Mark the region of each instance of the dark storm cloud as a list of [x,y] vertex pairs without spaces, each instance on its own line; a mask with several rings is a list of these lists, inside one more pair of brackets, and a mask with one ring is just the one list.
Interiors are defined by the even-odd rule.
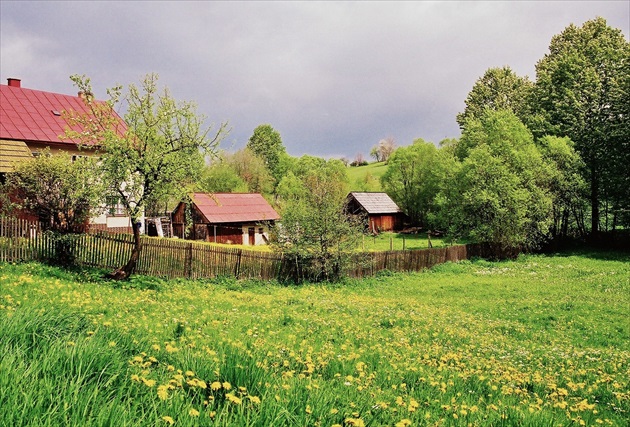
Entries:
[[547,51],[551,38],[571,23],[580,24],[599,15],[628,35],[629,6],[627,2],[321,2],[13,2],[1,1],[0,78],[22,77],[24,87],[66,93],[75,91],[67,77],[72,74],[85,74],[91,77],[98,96],[105,97],[105,87],[137,81],[147,72],[158,72],[161,84],[169,87],[177,99],[194,100],[209,122],[229,121],[233,130],[223,146],[241,148],[258,124],[269,123],[280,131],[289,152],[294,155],[309,154],[352,157],[361,151],[365,156],[379,139],[393,135],[399,145],[407,145],[417,136],[435,142],[460,135],[454,116],[463,109],[465,96],[488,67],[509,65],[519,74],[535,78],[535,64]]

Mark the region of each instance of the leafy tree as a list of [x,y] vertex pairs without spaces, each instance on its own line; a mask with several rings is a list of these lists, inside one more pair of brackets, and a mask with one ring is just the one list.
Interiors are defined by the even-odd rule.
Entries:
[[471,119],[466,122],[462,136],[455,150],[462,162],[452,181],[446,197],[438,198],[448,202],[447,206],[441,206],[450,213],[451,232],[458,236],[464,236],[475,241],[490,242],[505,248],[514,247],[534,248],[546,238],[551,224],[552,196],[549,190],[549,183],[552,172],[534,143],[532,134],[512,112],[507,110],[494,111],[487,109],[480,119]]
[[584,163],[579,155],[575,150],[573,142],[568,138],[562,138],[551,136],[546,136],[536,141],[544,161],[548,163],[550,172],[549,190],[553,198],[553,222],[551,230],[551,237],[566,237],[570,234],[585,235],[584,216],[585,203],[584,202],[587,191],[587,185],[580,173]]
[[197,184],[197,188],[202,191],[209,192],[252,192],[264,194],[271,194],[273,190],[274,179],[265,165],[263,159],[257,156],[247,147],[232,154],[224,153],[210,165],[205,167],[201,180]]
[[630,127],[628,123],[630,112],[630,44],[619,29],[609,27],[603,17],[585,22],[580,28],[572,24],[552,38],[548,53],[536,65],[537,80],[535,91],[538,113],[542,116],[545,126],[544,132],[554,135],[569,137],[575,144],[575,148],[585,162],[584,176],[590,187],[591,221],[591,231],[595,236],[600,228],[600,207],[603,197],[605,202],[611,201],[616,215],[630,208],[628,193],[630,153]]
[[248,185],[238,174],[234,168],[223,157],[211,165],[204,168],[199,181],[196,185],[196,189],[201,192],[218,193],[248,192]]
[[372,148],[370,152],[370,156],[374,158],[378,162],[387,162],[389,158],[395,149],[395,142],[393,137],[388,137],[379,141],[379,143]]
[[256,155],[263,159],[265,165],[269,170],[276,181],[279,182],[283,175],[282,165],[283,157],[287,154],[279,132],[274,129],[270,124],[263,124],[256,127],[246,146]]
[[[84,145],[92,148],[99,158],[100,176],[109,189],[109,193],[117,195],[131,218],[135,243],[129,261],[111,275],[118,279],[128,277],[135,268],[141,248],[139,221],[147,204],[173,196],[183,197],[187,190],[186,183],[194,182],[203,168],[204,155],[212,155],[226,132],[226,124],[222,124],[209,138],[211,128],[203,128],[203,118],[197,115],[195,104],[188,102],[176,102],[167,89],[160,92],[157,85],[157,74],[148,74],[139,86],[129,85],[126,96],[122,99],[122,86],[107,90],[110,98],[106,103],[95,102],[90,95],[83,98],[92,112],[88,115],[71,114],[67,119],[68,123],[82,128],[82,132],[66,131],[70,137],[82,139]],[[71,76],[77,87],[86,94],[92,94],[90,80],[84,76]],[[113,109],[124,99],[126,103],[125,126],[123,127]]]
[[465,123],[471,119],[479,119],[484,113],[486,109],[497,110],[507,110],[511,111],[524,122],[529,113],[530,107],[530,99],[533,88],[533,83],[529,81],[527,77],[520,77],[513,72],[510,67],[506,66],[501,68],[489,68],[482,77],[477,80],[465,101],[466,106],[465,110],[457,115],[457,121],[461,129],[464,129]]
[[98,212],[99,206],[103,200],[103,188],[96,176],[96,166],[95,159],[88,157],[80,157],[73,161],[67,153],[63,153],[52,155],[47,147],[39,156],[16,164],[14,171],[8,173],[4,189],[7,194],[14,194],[18,204],[14,208],[23,209],[38,217],[44,229],[62,233],[77,232],[83,231],[92,215]]
[[433,144],[417,138],[412,145],[396,149],[389,160],[387,170],[381,178],[381,184],[383,188],[410,218],[415,223],[428,227],[433,225],[430,221],[430,217],[436,211],[435,198],[445,183],[445,175],[450,168],[448,161],[449,155],[445,155]]
[[47,147],[39,156],[16,164],[13,172],[8,173],[4,186],[0,186],[2,193],[12,195],[17,202],[13,204],[3,204],[4,208],[23,210],[37,216],[45,232],[50,232],[55,250],[51,260],[54,264],[72,265],[74,261],[71,233],[76,233],[84,231],[91,217],[99,212],[99,208],[104,201],[102,184],[97,177],[95,158],[80,157],[73,161],[67,153],[52,155]]
[[256,155],[252,150],[246,147],[246,148],[238,151],[232,155],[226,157],[226,161],[237,174],[247,185],[247,191],[265,194],[269,194],[273,192],[275,179],[265,165],[264,160]]
[[347,192],[347,183],[340,179],[335,166],[307,170],[299,179],[292,172],[279,183],[278,190],[282,197],[282,224],[277,228],[273,239],[275,248],[299,260],[299,264],[304,266],[306,276],[311,280],[335,280],[339,278],[350,261],[353,250],[357,247],[361,229],[345,213],[344,209]]

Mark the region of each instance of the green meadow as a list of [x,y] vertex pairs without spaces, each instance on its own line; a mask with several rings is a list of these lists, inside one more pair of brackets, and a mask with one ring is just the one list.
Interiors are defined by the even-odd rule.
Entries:
[[124,283],[104,281],[97,270],[66,271],[36,263],[0,265],[0,425],[7,426],[429,426],[531,426],[628,425],[630,409],[630,257],[626,254],[576,252],[552,255],[524,255],[513,261],[491,262],[480,260],[444,264],[417,275],[382,272],[378,277],[341,283],[295,286],[223,278],[210,281],[167,281],[137,276]]
[[379,192],[383,190],[380,183],[380,178],[384,175],[387,169],[387,164],[384,162],[374,162],[364,166],[350,167],[347,168],[348,176],[351,188],[351,191],[360,191]]

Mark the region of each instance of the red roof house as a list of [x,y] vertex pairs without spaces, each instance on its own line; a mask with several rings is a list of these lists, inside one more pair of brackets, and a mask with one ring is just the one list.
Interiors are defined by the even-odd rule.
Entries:
[[[191,239],[219,243],[251,245],[258,245],[268,243],[269,226],[280,218],[276,212],[260,194],[254,193],[245,194],[241,193],[216,193],[212,194],[200,193],[195,193],[191,196],[192,204],[181,202],[173,212],[172,221],[174,235],[182,238],[187,237]],[[186,226],[190,225],[190,233],[186,235]],[[186,216],[192,223],[187,224]]]
[[[7,173],[12,171],[14,163],[38,154],[47,147],[54,153],[63,151],[73,156],[90,154],[89,151],[79,150],[79,141],[66,138],[65,131],[69,127],[63,112],[83,114],[91,112],[83,99],[85,95],[80,93],[76,96],[67,95],[23,88],[19,79],[9,78],[7,86],[0,84],[0,180]],[[105,228],[117,231],[127,230],[130,226],[129,220],[118,207],[113,206],[108,213],[92,220],[93,228]],[[124,121],[117,116],[120,120],[120,133],[124,133],[126,129]]]

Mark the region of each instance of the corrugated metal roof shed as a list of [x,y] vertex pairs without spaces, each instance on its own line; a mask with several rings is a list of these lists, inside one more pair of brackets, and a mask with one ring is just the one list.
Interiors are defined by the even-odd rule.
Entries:
[[261,194],[253,193],[244,194],[242,193],[216,193],[212,194],[200,193],[194,193],[192,200],[198,209],[210,224],[266,221],[277,220],[280,218],[276,212],[262,196]]
[[353,197],[367,212],[369,214],[389,214],[402,212],[395,202],[385,193],[381,192],[351,192],[349,196]]

